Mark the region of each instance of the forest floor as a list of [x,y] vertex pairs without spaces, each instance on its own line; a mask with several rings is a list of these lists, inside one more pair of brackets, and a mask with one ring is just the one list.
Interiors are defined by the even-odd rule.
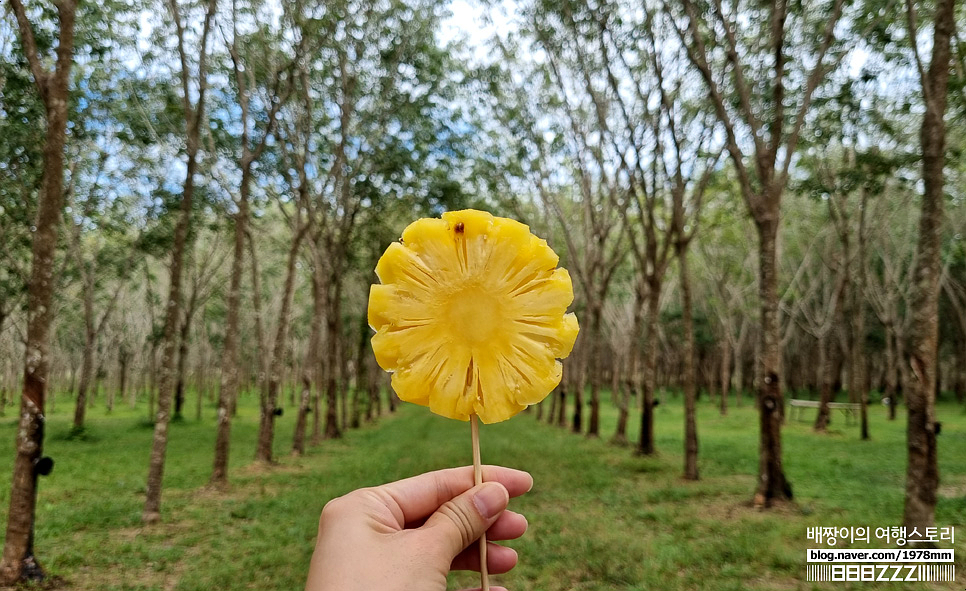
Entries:
[[[515,571],[491,579],[513,591],[728,590],[964,589],[966,578],[966,411],[948,402],[937,411],[943,424],[939,453],[942,482],[936,520],[938,526],[956,526],[956,583],[806,583],[806,548],[831,547],[805,538],[808,526],[897,526],[901,524],[905,463],[905,415],[890,423],[882,406],[870,407],[871,441],[859,441],[859,429],[835,412],[829,434],[813,434],[811,423],[790,418],[784,431],[785,469],[794,488],[795,502],[763,512],[750,507],[757,466],[757,415],[749,402],[722,417],[706,398],[699,401],[700,482],[683,481],[681,398],[668,395],[656,411],[656,457],[636,457],[630,448],[610,444],[617,413],[605,403],[601,439],[591,439],[535,421],[535,413],[525,413],[508,422],[482,427],[483,461],[528,469],[535,477],[534,489],[510,505],[527,516],[531,528],[523,538],[510,543],[521,555]],[[65,398],[49,416],[46,452],[57,461],[53,474],[40,481],[35,551],[47,571],[58,578],[56,588],[89,591],[301,590],[321,511],[326,501],[346,491],[470,461],[469,426],[410,405],[336,441],[326,441],[301,458],[289,457],[294,413],[288,411],[278,422],[276,445],[279,465],[262,469],[252,465],[258,413],[253,397],[243,398],[232,432],[231,490],[219,493],[205,488],[211,470],[215,409],[206,404],[201,422],[189,419],[171,425],[161,524],[142,528],[140,521],[152,432],[144,408],[119,407],[109,415],[98,400],[83,438],[69,439],[72,408]],[[5,526],[13,448],[0,455],[0,526]],[[13,442],[16,421],[11,410],[0,422],[0,442]],[[833,547],[895,548],[873,537],[870,543],[839,543]],[[479,579],[466,573],[453,576],[452,586],[475,586]]]

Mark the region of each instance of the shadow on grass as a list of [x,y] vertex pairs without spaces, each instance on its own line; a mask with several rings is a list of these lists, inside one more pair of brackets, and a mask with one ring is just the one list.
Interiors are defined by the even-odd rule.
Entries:
[[85,426],[81,427],[71,426],[67,431],[58,431],[50,435],[47,439],[58,441],[90,443],[97,443],[101,441],[100,437]]

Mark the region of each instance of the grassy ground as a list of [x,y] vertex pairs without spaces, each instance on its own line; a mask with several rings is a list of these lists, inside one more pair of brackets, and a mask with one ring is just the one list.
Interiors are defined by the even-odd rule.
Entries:
[[[941,406],[940,466],[943,479],[936,525],[957,527],[957,583],[916,586],[904,583],[805,583],[805,549],[817,545],[805,539],[808,526],[893,526],[901,522],[904,469],[904,416],[890,423],[881,407],[871,408],[871,442],[858,441],[858,427],[847,426],[837,413],[831,434],[813,435],[809,423],[790,420],[785,432],[785,466],[796,496],[795,504],[760,513],[749,506],[757,465],[757,418],[748,404],[723,417],[705,400],[699,406],[702,481],[692,483],[681,480],[682,415],[680,399],[669,395],[657,410],[657,457],[635,457],[630,450],[607,443],[616,421],[613,409],[605,407],[602,440],[592,440],[535,421],[534,413],[482,429],[484,461],[524,468],[534,473],[536,487],[511,506],[527,515],[532,527],[524,538],[512,543],[522,558],[514,573],[493,578],[514,591],[688,589],[963,589],[966,578],[966,414],[956,405]],[[289,590],[302,588],[320,511],[327,500],[355,488],[468,462],[469,427],[406,404],[398,414],[314,449],[302,459],[288,457],[294,412],[281,417],[275,446],[282,463],[269,469],[252,467],[257,413],[252,400],[244,401],[232,432],[232,490],[222,494],[204,489],[210,471],[214,434],[213,408],[206,407],[204,420],[175,423],[171,431],[161,525],[143,529],[139,523],[151,436],[144,409],[92,410],[87,439],[69,439],[70,403],[62,400],[49,420],[47,451],[57,462],[54,473],[41,481],[36,551],[47,570],[63,579],[61,587],[79,590]],[[5,520],[13,451],[0,454],[0,520]],[[0,422],[0,441],[13,442],[14,418]],[[464,573],[453,577],[452,587],[474,585],[474,577]],[[856,546],[889,547],[875,542]]]

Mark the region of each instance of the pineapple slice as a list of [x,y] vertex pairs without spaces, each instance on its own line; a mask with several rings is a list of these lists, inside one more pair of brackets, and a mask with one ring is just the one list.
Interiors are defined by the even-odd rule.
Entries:
[[392,386],[401,399],[428,407],[436,414],[465,421],[475,413],[485,424],[502,421],[545,398],[561,380],[562,365],[557,359],[569,356],[578,332],[577,318],[565,312],[573,299],[573,285],[566,269],[556,268],[559,258],[544,240],[531,234],[527,225],[474,209],[444,213],[441,219],[420,219],[406,227],[401,242],[391,243],[375,268],[381,283],[371,286],[367,321],[376,332],[371,342],[379,366],[392,373]]

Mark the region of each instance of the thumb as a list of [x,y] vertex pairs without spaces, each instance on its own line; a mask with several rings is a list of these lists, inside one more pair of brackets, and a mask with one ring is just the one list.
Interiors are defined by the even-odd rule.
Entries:
[[509,495],[505,487],[497,482],[485,482],[444,503],[426,522],[420,529],[427,533],[431,533],[433,541],[441,546],[441,550],[449,561],[476,540],[480,538],[506,508],[509,501]]

